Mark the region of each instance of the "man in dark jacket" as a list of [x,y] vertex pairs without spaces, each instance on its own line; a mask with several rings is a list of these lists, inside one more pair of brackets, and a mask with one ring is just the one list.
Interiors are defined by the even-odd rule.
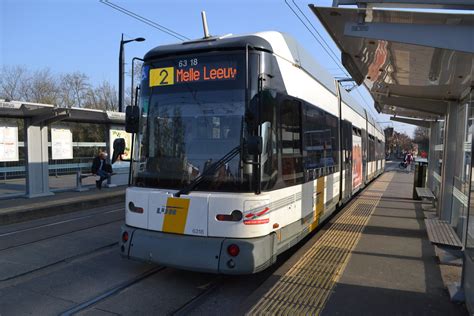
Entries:
[[91,172],[95,175],[99,176],[100,178],[96,182],[96,187],[99,189],[103,188],[102,187],[102,182],[110,177],[112,173],[112,169],[111,165],[106,162],[107,154],[108,153],[104,150],[100,150],[99,155],[93,159],[92,163]]

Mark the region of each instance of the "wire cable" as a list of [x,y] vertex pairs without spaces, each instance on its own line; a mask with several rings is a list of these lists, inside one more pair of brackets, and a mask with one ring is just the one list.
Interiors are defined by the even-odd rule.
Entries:
[[285,0],[286,5],[287,5],[294,14],[300,21],[310,33],[313,37],[321,46],[326,52],[328,55],[339,68],[344,72],[344,70],[340,67],[339,63],[320,41],[316,36],[306,24],[300,17],[297,13],[290,5],[287,1],[288,0]]
[[[349,76],[349,75],[346,69],[340,65],[339,61],[334,59],[338,59],[336,54],[327,42],[319,32],[309,18],[305,15],[303,11],[294,0],[292,0],[294,5],[305,19],[321,40],[317,39],[312,31],[310,31],[307,25],[303,21],[297,13],[289,4],[286,0],[285,1],[286,4],[298,18],[301,22],[308,30],[330,57],[335,63],[340,71],[341,70],[344,75]],[[356,89],[350,88],[354,90],[360,97],[363,102],[372,114],[374,118],[378,116],[371,107],[357,88]],[[326,44],[324,47],[322,43]]]
[[378,117],[377,113],[376,115],[373,109],[369,105],[359,90],[356,88],[355,90],[360,97],[372,114],[373,116],[374,114],[374,119]]
[[[332,54],[337,60],[339,58],[326,41],[306,15],[304,13],[295,1],[296,0],[292,0],[293,3],[298,10],[301,14],[306,20],[316,33],[327,48],[328,50],[325,49],[328,54]],[[344,74],[349,75],[347,71],[342,67],[341,66],[338,61],[336,64],[339,70],[340,69]],[[319,42],[321,46],[322,45],[320,41],[317,42]]]
[[135,19],[140,21],[165,33],[181,41],[189,40],[191,39],[181,34],[155,22],[126,9],[107,0],[99,0],[99,2],[108,6]]

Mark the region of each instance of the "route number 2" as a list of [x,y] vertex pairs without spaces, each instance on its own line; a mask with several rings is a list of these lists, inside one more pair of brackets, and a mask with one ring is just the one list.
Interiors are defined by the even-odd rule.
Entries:
[[174,83],[174,67],[166,67],[164,68],[159,68],[151,69],[149,79],[150,77],[149,85],[150,87],[157,86],[173,85]]

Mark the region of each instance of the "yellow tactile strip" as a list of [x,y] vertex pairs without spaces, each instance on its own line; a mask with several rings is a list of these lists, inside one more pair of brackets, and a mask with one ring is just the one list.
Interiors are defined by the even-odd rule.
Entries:
[[352,251],[358,243],[362,232],[378,202],[393,177],[393,173],[382,175],[383,181],[375,181],[371,185],[346,207],[343,214],[339,217],[321,237],[297,262],[249,311],[247,315],[316,315],[321,312],[333,289],[343,272]]

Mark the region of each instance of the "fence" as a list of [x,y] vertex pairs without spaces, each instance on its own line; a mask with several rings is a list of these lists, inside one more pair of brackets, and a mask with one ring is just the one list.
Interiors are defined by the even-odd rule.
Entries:
[[[49,160],[48,168],[50,176],[56,176],[70,174],[74,174],[78,171],[85,172],[89,172],[91,167],[91,162],[94,157],[79,157],[74,159],[62,160]],[[4,162],[0,163],[0,175],[3,180],[19,178],[23,178],[26,177],[26,168],[25,166],[26,162],[24,159],[16,162]]]

